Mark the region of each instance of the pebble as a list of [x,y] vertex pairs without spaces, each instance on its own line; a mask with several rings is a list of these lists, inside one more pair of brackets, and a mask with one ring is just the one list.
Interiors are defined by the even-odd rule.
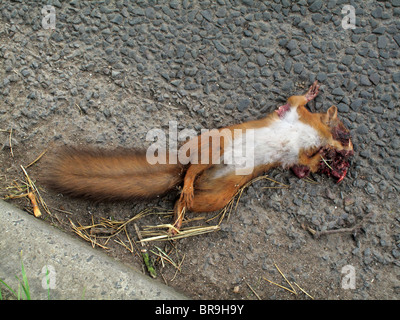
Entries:
[[228,47],[227,49],[224,45],[222,45],[220,41],[216,40],[213,41],[215,48],[216,48],[218,52],[225,54],[229,53]]
[[123,23],[123,18],[121,14],[116,14],[110,21],[113,23],[120,25]]
[[360,78],[360,84],[366,86],[371,86],[371,83],[369,79],[366,75],[362,75]]
[[382,49],[386,48],[386,47],[388,43],[387,37],[383,35],[381,36],[379,36],[378,39],[377,47],[380,49]]
[[378,85],[380,81],[380,76],[376,73],[372,73],[369,77],[369,78],[374,85]]
[[370,131],[368,127],[364,124],[362,124],[358,126],[356,130],[357,133],[361,135],[365,135],[366,134]]
[[298,45],[296,40],[293,39],[291,40],[286,44],[286,48],[290,50],[294,50],[298,48]]
[[292,60],[290,59],[286,59],[284,64],[284,68],[285,72],[289,74],[291,70],[292,66]]
[[376,189],[375,189],[374,185],[373,185],[369,182],[368,181],[366,188],[366,192],[370,194],[376,194]]
[[258,65],[261,67],[265,66],[267,64],[267,60],[265,56],[262,54],[258,54],[256,58]]
[[323,2],[321,1],[323,0],[315,0],[309,7],[309,11],[313,12],[317,12],[321,10]]
[[393,81],[396,83],[400,83],[400,72],[396,72],[398,73],[394,73],[393,76]]
[[339,103],[337,106],[339,112],[341,113],[345,113],[349,112],[350,109],[348,105],[344,103]]
[[302,72],[304,67],[302,63],[295,63],[293,67],[294,72],[298,74]]
[[241,112],[245,111],[249,106],[250,104],[250,100],[247,98],[243,98],[245,99],[240,99],[238,103],[237,109]]
[[345,93],[340,87],[336,87],[338,88],[335,88],[332,92],[333,95],[342,96],[346,95],[345,94]]
[[214,19],[213,18],[211,12],[208,10],[205,10],[201,11],[201,16],[202,14],[203,18],[210,22]]
[[356,99],[351,103],[350,108],[354,111],[358,111],[361,107],[363,104],[363,99]]
[[29,69],[26,68],[22,70],[21,73],[24,77],[26,77],[30,76],[31,73],[30,73]]

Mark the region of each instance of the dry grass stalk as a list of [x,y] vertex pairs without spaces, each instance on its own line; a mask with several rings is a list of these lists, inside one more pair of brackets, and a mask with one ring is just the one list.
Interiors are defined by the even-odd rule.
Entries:
[[26,168],[28,168],[33,165],[41,159],[48,150],[48,148],[46,148],[37,158],[26,166]]
[[18,182],[14,180],[12,185],[9,186],[5,188],[7,195],[4,196],[3,200],[9,200],[23,198],[28,196],[29,190],[29,185],[25,182],[21,182],[21,184],[18,184]]
[[108,250],[109,248],[97,242],[95,237],[89,235],[86,231],[87,228],[83,227],[78,222],[79,226],[78,228],[74,223],[73,223],[71,219],[69,219],[71,226],[74,232],[83,239],[89,242],[91,242],[93,249],[96,245],[104,249]]
[[276,268],[285,280],[289,285],[294,293],[297,295],[297,293],[293,286],[292,285],[281,271],[277,265],[275,264],[274,264]]
[[313,300],[314,300],[314,297],[309,294],[303,289],[295,282],[293,283],[305,294]]
[[5,130],[1,129],[0,132],[4,132],[9,134],[9,142],[8,140],[11,156],[14,157],[14,156],[12,144],[12,134],[13,130],[12,128],[9,130]]
[[[274,265],[275,267],[284,279],[289,285],[291,289],[289,289],[289,288],[276,283],[264,277],[262,278],[265,280],[274,285],[286,290],[295,295],[298,295],[297,291],[295,289],[292,285],[291,283],[281,271],[277,265],[275,263]],[[303,289],[295,282],[293,283],[305,294],[312,299],[315,299]]]
[[[147,226],[142,232],[142,236],[146,236],[147,238],[140,240],[140,242],[145,242],[165,240],[173,240],[195,236],[219,230],[222,222],[226,216],[230,217],[232,210],[236,210],[244,190],[253,183],[260,180],[268,180],[278,184],[280,186],[264,187],[267,188],[289,188],[289,186],[270,178],[266,175],[260,176],[250,181],[240,188],[225,207],[219,211],[217,215],[205,221],[207,223],[215,219],[219,218],[217,224],[213,226],[202,226],[182,228],[178,230],[171,224],[165,224],[154,226]],[[184,220],[183,225],[191,221],[204,219],[203,216],[189,220]],[[168,231],[172,229],[176,231],[175,235],[171,236]]]
[[304,177],[303,180],[310,183],[315,184],[320,184],[320,183],[314,180],[307,176],[308,177]]
[[263,279],[274,285],[286,290],[296,295],[296,294],[297,293],[292,290],[286,287],[276,283],[264,277],[263,278]]
[[41,196],[41,195],[38,189],[30,177],[25,169],[21,164],[20,166],[25,176],[27,183],[27,184],[32,191],[32,192],[36,194],[40,204],[47,214],[48,213],[51,217],[52,215],[47,205]]
[[331,166],[329,165],[327,161],[329,160],[325,160],[321,155],[321,158],[325,164],[329,169],[333,170]]
[[12,145],[12,133],[13,129],[11,127],[10,132],[9,139],[9,143],[11,155],[13,158],[14,156]]
[[164,261],[169,263],[180,271],[180,268],[178,264],[164,251],[160,248],[156,246],[154,246],[157,250],[157,252],[153,250],[150,250],[150,253],[151,252],[159,258],[163,266],[164,266]]
[[246,284],[253,293],[257,298],[258,300],[262,300],[255,290],[250,286],[250,284],[245,281]]
[[40,210],[39,203],[45,211],[51,216],[52,215],[48,207],[45,202],[41,196],[39,191],[35,184],[28,174],[25,168],[21,164],[20,166],[24,175],[26,181],[18,182],[14,180],[12,185],[6,188],[8,194],[2,199],[6,200],[17,199],[26,197],[29,199],[32,206],[34,217],[40,217],[42,214]]
[[[78,228],[69,218],[72,228],[76,234],[85,240],[92,243],[92,247],[96,245],[105,249],[110,249],[106,246],[110,240],[112,240],[122,246],[130,252],[132,253],[135,252],[134,246],[136,246],[136,242],[132,241],[130,237],[126,228],[128,224],[141,218],[149,214],[152,214],[152,209],[145,209],[140,212],[131,218],[125,221],[120,221],[108,219],[101,217],[99,223],[95,223],[92,216],[92,224],[90,225],[83,226],[79,224]],[[129,245],[128,245],[122,240],[117,236],[122,232],[123,232]],[[99,242],[100,238],[104,242],[103,244]],[[141,251],[136,247],[137,251]]]
[[[192,219],[183,221],[183,226],[179,231],[171,224],[162,224],[154,226],[146,226],[140,232],[136,225],[135,226],[139,241],[142,245],[147,242],[156,241],[175,240],[200,235],[207,233],[214,232],[220,229],[220,225],[228,213],[228,219],[232,210],[237,208],[243,192],[248,186],[257,181],[266,179],[271,181],[280,185],[279,188],[288,188],[289,186],[274,180],[265,175],[256,178],[246,184],[241,188],[238,191],[228,204],[214,217],[204,222],[209,222],[219,217],[218,224],[211,226],[204,226],[184,227],[186,223],[205,219],[202,217],[196,217]],[[102,218],[99,223],[86,226],[80,226],[77,230],[81,232],[77,234],[84,238],[84,239],[93,243],[93,239],[106,239],[105,246],[111,238],[116,236],[122,231],[124,231],[127,239],[131,247],[129,247],[119,239],[115,241],[126,248],[131,252],[133,251],[133,246],[126,229],[128,224],[150,214],[169,215],[173,212],[155,212],[153,207],[142,211],[126,221],[118,221]],[[177,233],[172,236],[169,232],[172,228]],[[106,236],[95,236],[98,234],[109,234]],[[87,233],[86,230],[90,230],[90,234]]]
[[[141,232],[143,236],[148,236],[149,238],[142,239],[140,242],[161,241],[169,240],[173,240],[190,237],[216,231],[220,229],[219,225],[211,226],[195,227],[185,228],[181,228],[176,235],[171,236],[168,231],[174,226],[170,224],[165,224],[163,225],[153,226],[149,226],[145,227],[146,229]],[[163,231],[156,231],[152,229],[163,229],[167,229]]]
[[[153,247],[158,251],[152,250],[149,251],[156,256],[157,256],[156,263],[161,263],[162,267],[165,267],[166,263],[168,263],[173,266],[176,270],[174,275],[170,281],[174,281],[174,280],[179,272],[181,272],[181,268],[183,264],[186,255],[185,254],[180,258],[178,253],[178,249],[171,243],[172,244],[172,248],[170,249],[168,253],[156,246]],[[181,261],[177,263],[171,256],[173,252],[176,254],[178,259]]]

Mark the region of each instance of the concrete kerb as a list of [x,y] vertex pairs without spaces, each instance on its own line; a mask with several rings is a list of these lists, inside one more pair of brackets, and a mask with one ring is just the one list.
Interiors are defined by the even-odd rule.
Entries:
[[[185,296],[130,267],[112,259],[102,252],[91,247],[56,228],[24,212],[5,202],[0,200],[0,278],[14,289],[18,288],[18,281],[15,276],[22,279],[21,268],[21,250],[22,252],[22,259],[29,282],[31,299],[48,299],[48,290],[43,288],[47,280],[50,284],[49,296],[51,300],[62,299],[84,299],[88,300],[95,299],[147,299],[167,300],[174,299],[187,299]],[[0,284],[4,296],[4,287]]]

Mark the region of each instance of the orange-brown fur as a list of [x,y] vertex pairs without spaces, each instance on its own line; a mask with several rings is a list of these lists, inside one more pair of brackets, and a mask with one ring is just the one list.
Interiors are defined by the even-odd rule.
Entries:
[[54,190],[74,196],[81,196],[98,200],[133,199],[141,199],[152,198],[163,195],[182,182],[183,166],[178,164],[151,165],[147,162],[145,152],[141,152],[123,149],[112,151],[105,151],[89,149],[65,148],[47,161],[50,162],[49,169],[41,180]]
[[[151,198],[161,195],[183,183],[183,188],[180,196],[175,205],[175,226],[178,230],[182,222],[182,213],[184,209],[196,212],[216,211],[224,207],[242,186],[260,174],[280,165],[280,163],[268,163],[256,167],[250,175],[236,175],[235,172],[215,179],[213,162],[224,153],[225,139],[217,135],[225,129],[233,135],[234,129],[254,129],[268,126],[275,121],[279,121],[278,113],[274,112],[264,118],[234,125],[216,130],[211,133],[211,138],[214,133],[221,143],[208,145],[210,139],[203,135],[184,143],[184,149],[196,153],[199,159],[203,156],[209,160],[209,164],[191,163],[185,166],[180,164],[160,164],[152,165],[147,162],[145,152],[140,152],[123,150],[108,152],[67,148],[52,159],[50,169],[45,180],[49,186],[61,192],[77,196],[84,196],[100,200],[113,199],[134,199]],[[333,106],[325,113],[311,113],[305,107],[306,103],[314,97],[318,91],[318,86],[315,82],[305,96],[293,96],[288,99],[288,104],[292,107],[297,107],[299,120],[315,128],[324,143],[340,150],[344,148],[352,149],[351,141],[348,146],[342,146],[339,142],[334,140],[331,131],[333,125],[341,124],[337,117],[337,109]],[[314,147],[306,150],[300,150],[298,164],[308,167],[312,173],[317,171],[322,157]]]

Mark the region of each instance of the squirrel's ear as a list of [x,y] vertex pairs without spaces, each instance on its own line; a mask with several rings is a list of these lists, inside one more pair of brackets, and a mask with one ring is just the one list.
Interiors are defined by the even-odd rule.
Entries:
[[327,113],[326,113],[329,120],[329,121],[333,120],[337,118],[337,107],[335,106],[331,106],[327,111]]

